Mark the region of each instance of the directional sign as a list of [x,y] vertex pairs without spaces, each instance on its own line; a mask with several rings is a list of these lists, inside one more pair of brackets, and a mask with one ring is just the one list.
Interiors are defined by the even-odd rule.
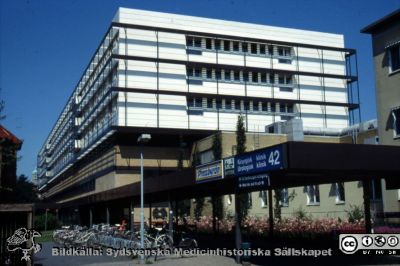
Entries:
[[235,170],[234,172],[236,176],[251,175],[268,171],[272,170],[283,169],[283,160],[282,145],[272,147],[257,151],[236,156],[235,158],[234,165]]
[[238,178],[238,188],[241,189],[245,189],[250,188],[255,189],[253,188],[265,189],[270,185],[269,180],[269,176],[266,174],[257,174],[259,175],[247,176],[242,176]]

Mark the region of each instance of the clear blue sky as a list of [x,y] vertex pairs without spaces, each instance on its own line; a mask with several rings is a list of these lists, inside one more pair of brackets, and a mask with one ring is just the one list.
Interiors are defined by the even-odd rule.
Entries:
[[376,118],[373,69],[370,36],[359,33],[361,28],[400,7],[400,0],[275,0],[198,0],[194,1],[182,0],[131,0],[127,1],[117,0],[72,0],[68,1],[54,0],[0,0],[0,77],[1,97],[6,103],[5,113],[8,117],[2,123],[24,141],[20,154],[22,158],[18,164],[18,173],[30,176],[36,165],[36,155],[75,86],[108,27],[116,11],[119,6],[230,20],[343,34],[345,38],[346,47],[357,49],[359,62],[359,77],[361,92],[362,120]]

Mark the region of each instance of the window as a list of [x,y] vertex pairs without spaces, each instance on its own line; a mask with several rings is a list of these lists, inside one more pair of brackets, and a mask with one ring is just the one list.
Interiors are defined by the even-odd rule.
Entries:
[[244,82],[248,82],[249,80],[249,73],[247,72],[243,72],[243,80]]
[[333,184],[335,185],[336,199],[336,203],[344,203],[345,201],[345,192],[344,183],[342,182],[338,183]]
[[236,100],[234,101],[235,109],[236,110],[241,110],[241,107],[240,100]]
[[193,37],[187,37],[186,41],[186,45],[189,46],[193,46]]
[[187,103],[189,108],[193,107],[198,108],[202,108],[202,99],[200,98],[188,98]]
[[280,197],[279,202],[280,206],[287,207],[289,206],[289,201],[288,188],[284,188],[280,190]]
[[239,42],[233,42],[233,51],[238,52],[239,50]]
[[230,205],[232,204],[232,196],[230,193],[227,197],[227,204]]
[[311,185],[307,186],[307,196],[308,200],[307,204],[310,205],[319,205],[320,201],[319,186],[317,185]]
[[246,207],[251,208],[252,208],[252,193],[247,193],[248,206]]
[[275,103],[271,103],[271,112],[276,112],[276,104]]
[[200,44],[202,43],[201,40],[202,42],[201,38],[194,38],[194,46],[200,48],[201,48],[202,45]]
[[291,48],[289,47],[278,47],[278,55],[281,56],[291,56]]
[[218,99],[216,101],[216,108],[218,109],[222,109],[222,100]]
[[230,100],[225,100],[225,109],[230,110],[232,109],[232,101]]
[[275,83],[275,75],[273,74],[269,74],[270,83],[273,84]]
[[213,152],[212,150],[206,150],[208,151],[201,152],[200,155],[200,163],[203,164],[209,163],[213,161],[214,161],[214,157]]
[[206,73],[207,79],[212,79],[212,69],[207,69]]
[[226,81],[230,81],[231,79],[231,74],[230,70],[225,70],[224,73],[225,77],[224,77]]
[[200,68],[196,68],[194,72],[194,76],[197,77],[201,77],[202,72]]
[[212,49],[212,40],[207,38],[206,41],[206,49]]
[[396,45],[389,48],[388,49],[389,68],[389,73],[396,71],[400,69],[400,45]]
[[266,48],[265,44],[260,44],[260,54],[265,54],[266,52]]
[[218,80],[222,79],[221,78],[221,70],[216,70],[215,73],[217,81]]
[[224,41],[224,51],[230,51],[230,41]]
[[200,68],[192,69],[194,68],[188,68],[187,71],[187,76],[190,77],[196,77],[200,78],[201,76],[202,71],[201,70]]
[[268,110],[268,104],[265,102],[263,102],[261,106],[262,106],[262,110],[263,112],[267,112]]
[[245,101],[244,104],[244,110],[249,111],[250,109],[250,103]]
[[265,191],[260,191],[259,196],[260,200],[260,204],[262,208],[266,208],[267,206],[267,192]]
[[294,111],[293,104],[288,104],[286,105],[287,109],[287,113],[293,113]]
[[221,48],[221,41],[219,40],[215,40],[215,48],[216,50],[220,50]]
[[395,139],[400,137],[400,106],[391,111],[393,119],[393,131]]
[[267,77],[266,73],[261,73],[261,83],[267,83]]
[[273,50],[273,46],[271,45],[268,46],[268,51],[269,55],[273,55],[274,54]]
[[285,113],[286,112],[286,108],[285,104],[280,104],[280,111],[281,113]]
[[252,82],[254,83],[258,83],[258,73],[256,72],[252,72]]
[[195,98],[194,103],[194,107],[198,108],[202,108],[202,98]]
[[381,179],[374,179],[372,180],[371,181],[371,189],[370,200],[377,201],[383,200],[382,199],[382,192]]
[[284,75],[280,74],[278,77],[278,83],[282,85],[292,85],[293,83],[292,76],[290,75]]
[[213,107],[213,99],[207,99],[207,108],[212,109]]
[[234,80],[236,81],[240,81],[240,71],[234,71]]
[[246,43],[242,43],[242,52],[247,53],[248,51],[248,44]]
[[253,54],[257,54],[257,44],[253,43],[251,45],[251,53]]
[[189,77],[193,76],[193,69],[192,68],[188,68],[187,71],[187,76]]
[[281,84],[285,84],[285,76],[281,75],[279,75],[278,79],[278,83]]
[[194,107],[194,99],[193,98],[189,98],[188,97],[187,102],[188,107]]

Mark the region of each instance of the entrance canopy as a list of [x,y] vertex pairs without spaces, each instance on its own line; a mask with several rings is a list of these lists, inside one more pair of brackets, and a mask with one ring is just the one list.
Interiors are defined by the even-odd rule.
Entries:
[[[233,194],[239,189],[238,182],[240,177],[256,177],[261,175],[266,181],[264,185],[265,189],[270,188],[292,187],[309,185],[353,181],[362,181],[374,178],[385,178],[388,188],[400,187],[400,147],[392,146],[356,144],[293,142],[287,142],[281,144],[257,150],[233,157],[223,159],[220,163],[221,168],[201,172],[201,182],[196,177],[198,168],[189,168],[170,174],[161,176],[145,177],[144,183],[145,197],[146,202],[159,202],[186,199],[204,196],[229,194]],[[132,198],[134,201],[140,197],[140,183],[135,183],[63,203],[60,207],[74,206],[124,198]],[[250,187],[243,189],[248,191],[260,190],[260,187]],[[209,182],[204,180],[207,174],[212,175]],[[216,171],[221,171],[220,177]]]

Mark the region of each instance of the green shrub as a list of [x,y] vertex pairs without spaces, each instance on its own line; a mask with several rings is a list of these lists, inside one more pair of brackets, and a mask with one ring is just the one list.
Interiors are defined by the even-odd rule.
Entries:
[[[48,213],[47,216],[47,230],[53,230],[57,228],[61,225],[54,214],[50,213]],[[45,214],[40,214],[42,215],[37,215],[35,216],[34,225],[35,229],[41,231],[45,230],[45,223],[46,217],[45,219]]]
[[364,212],[362,208],[362,207],[354,205],[350,205],[350,210],[346,210],[347,215],[348,217],[348,221],[350,222],[354,222],[362,220],[364,217]]
[[302,220],[311,220],[312,218],[310,214],[307,214],[307,213],[302,207],[301,205],[298,209],[293,212],[293,216],[297,219]]

